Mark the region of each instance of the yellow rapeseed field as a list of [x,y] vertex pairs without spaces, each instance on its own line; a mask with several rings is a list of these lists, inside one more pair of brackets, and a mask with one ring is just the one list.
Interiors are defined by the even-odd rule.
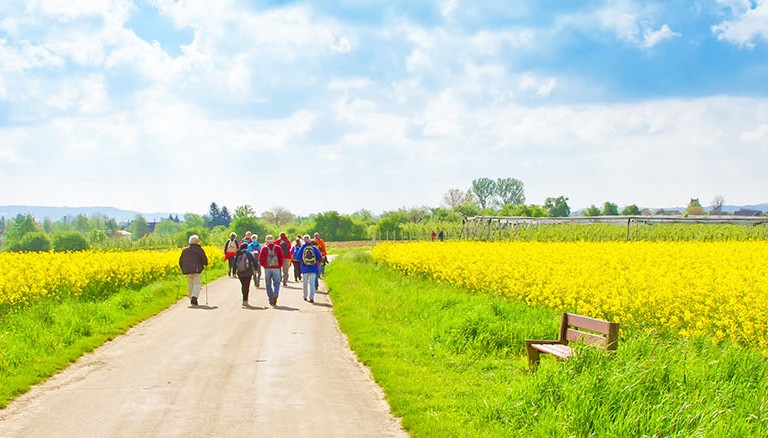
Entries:
[[380,243],[373,250],[373,257],[408,274],[423,274],[441,282],[472,289],[496,292],[527,303],[616,321],[628,328],[652,328],[688,336],[704,335],[768,348],[768,242],[574,242],[552,243],[530,242],[453,242]]
[[[67,253],[0,253],[0,310],[18,308],[43,299],[58,299],[68,297],[95,297],[108,296],[121,287],[139,287],[171,274],[180,274],[178,263],[180,249],[164,251],[120,251],[98,252],[90,251]],[[210,263],[214,263],[212,255],[219,256],[220,251],[219,247],[205,247]]]

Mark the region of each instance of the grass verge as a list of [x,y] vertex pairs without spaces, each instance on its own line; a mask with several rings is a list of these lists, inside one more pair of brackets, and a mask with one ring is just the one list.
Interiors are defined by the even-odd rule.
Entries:
[[[123,289],[103,300],[91,301],[70,299],[60,302],[41,302],[16,312],[5,315],[0,321],[0,408],[4,408],[12,400],[27,391],[31,386],[44,380],[66,367],[85,353],[93,350],[109,340],[125,332],[134,325],[158,313],[186,295],[186,280],[180,276],[175,276],[138,289]],[[226,271],[222,263],[208,269],[205,278],[210,281],[225,275]]]
[[439,285],[422,278],[408,277],[372,261],[364,251],[344,253],[328,266],[326,280],[334,303],[334,311],[358,358],[368,367],[385,392],[394,413],[413,436],[580,436],[768,436],[768,365],[761,351],[726,343],[717,345],[704,338],[690,339],[622,330],[618,352],[610,353],[584,347],[574,359],[560,363],[546,356],[536,374],[528,371],[523,339],[555,339],[560,315],[549,309],[532,307],[500,297]]

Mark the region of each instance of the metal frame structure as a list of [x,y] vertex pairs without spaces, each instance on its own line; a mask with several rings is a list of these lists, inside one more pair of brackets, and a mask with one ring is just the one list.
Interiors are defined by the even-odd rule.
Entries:
[[462,226],[460,238],[471,239],[492,240],[495,233],[512,227],[516,229],[521,226],[563,224],[585,224],[604,223],[622,225],[626,224],[627,230],[627,241],[631,240],[630,228],[632,224],[672,224],[676,223],[687,224],[725,224],[760,225],[768,224],[768,216],[704,216],[656,215],[640,216],[612,216],[548,217],[492,216],[476,216],[466,218]]

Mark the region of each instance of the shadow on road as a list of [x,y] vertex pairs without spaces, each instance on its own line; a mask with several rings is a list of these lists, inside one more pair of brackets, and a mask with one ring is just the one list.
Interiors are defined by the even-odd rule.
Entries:
[[209,310],[213,310],[218,309],[218,306],[200,305],[195,306],[189,305],[188,308],[191,309]]
[[330,304],[326,303],[311,303],[315,306],[331,308],[334,307]]

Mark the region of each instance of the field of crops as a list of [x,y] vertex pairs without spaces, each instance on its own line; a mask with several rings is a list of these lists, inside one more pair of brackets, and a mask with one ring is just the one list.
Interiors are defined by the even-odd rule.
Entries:
[[618,321],[626,328],[651,329],[691,336],[705,335],[718,340],[726,339],[740,343],[768,348],[768,241],[674,242],[453,242],[380,243],[372,250],[373,257],[406,273],[426,275],[438,281],[475,290],[492,291],[526,303]]
[[[137,288],[169,275],[179,274],[178,262],[180,249],[164,251],[117,251],[101,252],[89,251],[70,253],[0,253],[0,317],[6,312],[25,307],[30,304],[43,300],[58,300],[70,297],[96,299],[108,296],[122,287]],[[221,250],[217,247],[206,247],[205,250],[212,262],[212,254],[219,255]]]

